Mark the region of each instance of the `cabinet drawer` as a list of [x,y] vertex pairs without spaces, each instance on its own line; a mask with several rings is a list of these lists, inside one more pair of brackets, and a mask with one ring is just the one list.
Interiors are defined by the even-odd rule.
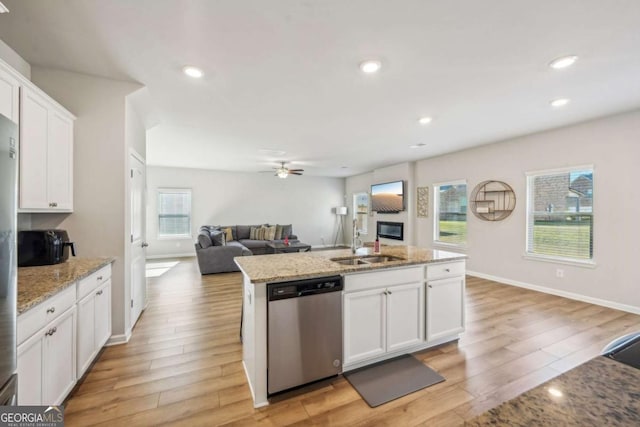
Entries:
[[424,274],[424,266],[413,267],[389,270],[378,270],[371,272],[345,275],[344,291],[349,292],[363,290],[399,284],[411,283],[423,280]]
[[107,281],[111,276],[111,263],[78,282],[78,292],[77,297],[79,301],[81,299],[93,291],[98,287]]
[[465,274],[465,261],[458,261],[456,262],[441,263],[433,264],[429,264],[427,267],[427,280],[432,280],[449,277],[460,276]]
[[45,326],[57,317],[75,304],[76,298],[76,286],[73,285],[20,315],[17,320],[17,334],[18,344],[23,342],[37,331]]

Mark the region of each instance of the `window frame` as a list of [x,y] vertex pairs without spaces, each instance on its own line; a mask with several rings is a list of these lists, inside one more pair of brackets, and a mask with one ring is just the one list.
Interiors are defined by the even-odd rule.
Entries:
[[[434,198],[433,203],[434,220],[433,225],[433,244],[436,245],[453,249],[466,250],[468,244],[468,212],[469,208],[468,203],[469,191],[468,184],[466,179],[459,179],[457,180],[453,180],[434,183],[432,186]],[[467,217],[465,221],[465,225],[467,228],[467,234],[464,243],[457,243],[445,242],[438,240],[440,232],[439,224],[440,220],[440,214],[439,210],[440,200],[440,187],[447,185],[455,186],[460,185],[465,185],[466,189],[467,205],[465,213]]]
[[[545,254],[540,254],[529,252],[530,243],[534,236],[529,234],[529,222],[533,213],[532,209],[533,197],[533,188],[532,183],[535,178],[540,176],[560,174],[583,170],[590,170],[595,178],[595,168],[593,164],[579,165],[564,167],[540,170],[525,172],[525,189],[526,195],[525,218],[525,245],[523,258],[530,260],[547,262],[591,268],[596,267],[595,254],[596,252],[594,243],[592,243],[591,259],[574,258],[566,256],[560,256]],[[591,234],[593,232],[595,213],[595,197],[592,193],[592,212],[591,210],[592,219],[591,228],[592,226]]]
[[[193,202],[192,197],[192,189],[190,188],[162,187],[157,189],[157,216],[156,214],[157,224],[156,231],[158,240],[177,240],[192,239],[193,237],[192,222],[192,206]],[[161,204],[161,198],[163,193],[184,194],[189,194],[189,209],[188,213],[189,225],[189,230],[188,234],[162,234],[160,230]]]

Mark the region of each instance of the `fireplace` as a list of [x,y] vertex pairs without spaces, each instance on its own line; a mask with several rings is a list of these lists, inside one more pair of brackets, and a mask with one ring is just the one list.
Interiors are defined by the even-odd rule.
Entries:
[[400,222],[377,221],[377,235],[382,238],[385,238],[399,240],[403,240],[403,229],[404,223]]

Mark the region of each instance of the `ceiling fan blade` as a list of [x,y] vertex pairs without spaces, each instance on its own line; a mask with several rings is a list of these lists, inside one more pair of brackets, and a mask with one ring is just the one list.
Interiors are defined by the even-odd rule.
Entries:
[[299,172],[295,172],[289,171],[288,174],[291,175],[299,175],[299,176],[303,175],[303,174]]
[[288,169],[290,173],[291,172],[304,172],[304,169]]
[[258,171],[258,173],[271,173],[275,172],[272,170],[268,171],[264,171],[265,170],[261,171]]

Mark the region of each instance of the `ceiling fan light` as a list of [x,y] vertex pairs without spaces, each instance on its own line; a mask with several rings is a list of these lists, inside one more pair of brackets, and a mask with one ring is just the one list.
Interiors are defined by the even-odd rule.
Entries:
[[284,179],[287,178],[288,174],[288,171],[283,169],[279,169],[278,171],[277,169],[276,175],[280,178]]

